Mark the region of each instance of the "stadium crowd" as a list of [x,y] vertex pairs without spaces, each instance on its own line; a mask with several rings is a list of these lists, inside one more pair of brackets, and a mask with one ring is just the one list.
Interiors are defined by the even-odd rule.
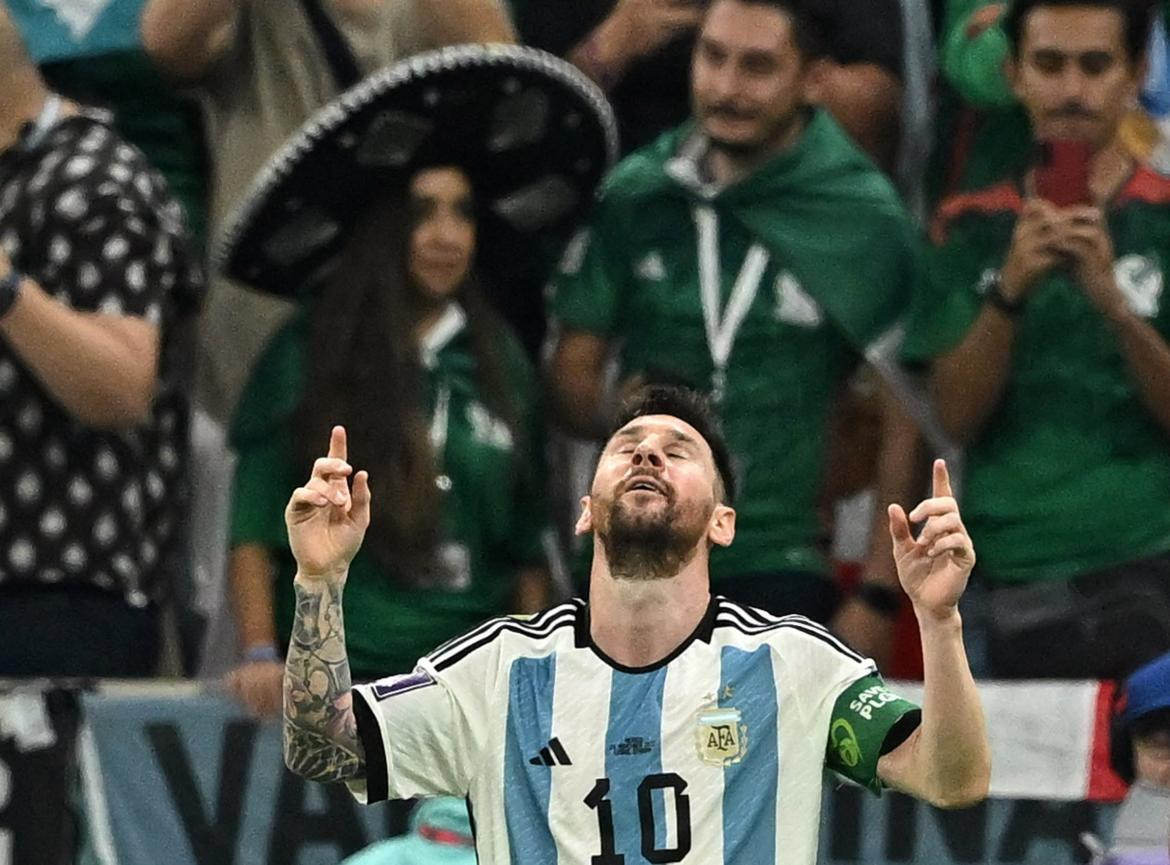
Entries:
[[[711,593],[776,616],[807,615],[899,680],[923,676],[920,628],[896,568],[885,504],[913,505],[929,493],[933,457],[961,458],[955,493],[979,559],[961,607],[976,678],[1123,681],[1116,760],[1135,791],[1170,788],[1170,676],[1170,305],[1162,305],[1170,229],[1170,4],[1151,0],[111,0],[96,14],[83,3],[6,0],[0,25],[0,679],[215,677],[255,718],[277,718],[297,607],[284,506],[340,423],[381,507],[349,572],[344,621],[354,682],[412,671],[417,658],[496,615],[533,614],[588,591],[592,547],[573,526],[619,404],[653,385],[682,386],[706,395],[726,434],[736,495],[736,543],[711,552]],[[422,862],[431,847],[474,855],[461,807],[443,802],[415,816],[410,844],[369,851],[354,863]]]

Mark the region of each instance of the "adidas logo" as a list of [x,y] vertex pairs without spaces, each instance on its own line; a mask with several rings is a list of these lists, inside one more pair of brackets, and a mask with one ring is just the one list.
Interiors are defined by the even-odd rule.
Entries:
[[530,759],[529,764],[536,766],[552,766],[556,765],[567,766],[573,764],[558,738],[553,737],[547,746],[541,749],[539,755]]

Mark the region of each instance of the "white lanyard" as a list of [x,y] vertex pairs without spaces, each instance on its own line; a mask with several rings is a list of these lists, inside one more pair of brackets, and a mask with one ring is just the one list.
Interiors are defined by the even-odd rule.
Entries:
[[453,485],[451,478],[443,469],[445,458],[445,449],[449,435],[451,390],[449,386],[442,378],[442,372],[438,368],[438,354],[465,326],[465,314],[458,304],[452,303],[440,318],[423,337],[420,347],[420,359],[424,368],[439,377],[429,433],[429,439],[435,459],[436,471],[435,485],[443,492],[449,492]]
[[757,243],[753,243],[737,277],[725,310],[720,316],[720,306],[722,275],[720,258],[718,214],[709,206],[699,205],[692,208],[698,240],[700,295],[702,305],[706,338],[714,369],[712,376],[712,399],[718,403],[724,398],[727,380],[726,369],[740,328],[757,294],[771,255]]
[[436,469],[435,485],[443,492],[449,492],[453,485],[450,476],[442,469],[445,461],[445,449],[449,433],[450,398],[451,394],[449,386],[445,383],[441,383],[438,388],[429,434],[429,438],[434,456]]

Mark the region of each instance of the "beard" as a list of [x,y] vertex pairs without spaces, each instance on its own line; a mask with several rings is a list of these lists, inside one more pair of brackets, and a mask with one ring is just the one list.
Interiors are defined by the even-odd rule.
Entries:
[[675,576],[694,558],[710,517],[710,510],[704,514],[700,506],[681,507],[671,493],[663,506],[652,509],[635,509],[623,496],[619,496],[608,508],[598,533],[604,549],[611,576],[616,579],[635,581],[654,581]]

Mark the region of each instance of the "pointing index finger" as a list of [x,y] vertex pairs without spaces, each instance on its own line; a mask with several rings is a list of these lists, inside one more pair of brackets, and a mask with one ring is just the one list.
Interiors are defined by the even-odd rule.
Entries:
[[953,494],[948,471],[945,460],[941,459],[935,459],[933,466],[933,496],[937,498],[940,497],[953,497]]
[[343,461],[347,461],[347,436],[345,427],[338,425],[332,427],[328,457],[335,459],[339,459]]

